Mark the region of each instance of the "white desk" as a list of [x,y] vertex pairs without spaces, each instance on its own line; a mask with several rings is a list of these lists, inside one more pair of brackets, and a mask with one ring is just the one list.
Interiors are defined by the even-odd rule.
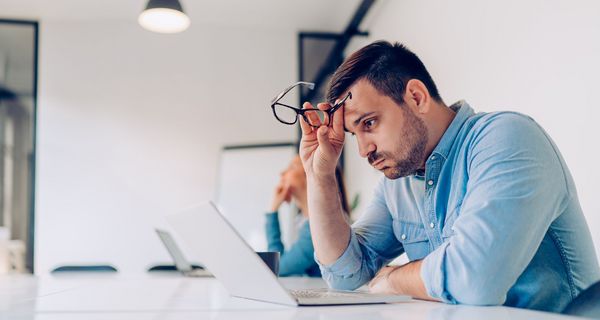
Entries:
[[[341,319],[345,320],[408,319],[437,319],[484,320],[507,319],[513,320],[528,319],[568,319],[560,315],[503,307],[485,307],[453,306],[437,303],[418,301],[384,305],[331,306],[323,307],[290,307],[230,297],[218,281],[212,278],[185,278],[175,274],[160,274],[135,277],[114,275],[101,276],[77,275],[48,276],[39,278],[31,276],[0,276],[0,319],[72,320],[77,319],[145,320],[150,319],[275,319],[279,320],[294,319]],[[305,288],[324,287],[322,280],[305,278],[283,278],[284,284],[290,288]]]

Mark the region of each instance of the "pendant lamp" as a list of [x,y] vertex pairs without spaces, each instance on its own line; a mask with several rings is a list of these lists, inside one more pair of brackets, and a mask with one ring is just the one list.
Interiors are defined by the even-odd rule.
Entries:
[[190,24],[190,19],[184,12],[179,0],[149,0],[145,9],[140,15],[138,19],[139,24],[144,28],[151,31],[159,33],[177,33],[186,30]]

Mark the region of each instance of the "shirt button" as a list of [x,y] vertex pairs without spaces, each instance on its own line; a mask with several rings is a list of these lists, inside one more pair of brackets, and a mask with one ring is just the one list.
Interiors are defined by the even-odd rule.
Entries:
[[433,180],[429,180],[428,183],[429,186],[432,186],[434,184]]
[[433,155],[432,157],[431,155],[431,160],[435,160],[436,157]]
[[432,230],[435,226],[435,223],[431,222],[430,224],[430,228],[432,228]]
[[406,235],[404,234],[402,234],[401,237],[402,240],[405,240],[406,239]]

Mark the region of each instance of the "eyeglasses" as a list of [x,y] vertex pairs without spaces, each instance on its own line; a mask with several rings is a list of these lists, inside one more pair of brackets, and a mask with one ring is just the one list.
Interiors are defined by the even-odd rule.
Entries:
[[310,109],[297,108],[280,102],[283,97],[293,89],[298,86],[305,86],[309,89],[314,90],[315,84],[313,83],[300,81],[290,86],[277,95],[271,102],[271,108],[276,119],[282,123],[289,125],[295,124],[298,120],[298,116],[302,116],[305,121],[311,126],[317,128],[322,125],[329,126],[334,113],[341,107],[348,98],[353,98],[350,92],[341,100],[328,110]]

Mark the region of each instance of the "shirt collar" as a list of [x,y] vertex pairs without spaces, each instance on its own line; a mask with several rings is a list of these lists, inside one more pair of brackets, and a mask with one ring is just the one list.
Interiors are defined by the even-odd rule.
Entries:
[[438,154],[446,159],[457,136],[466,120],[474,114],[473,109],[468,105],[466,101],[460,100],[449,107],[456,112],[456,114],[452,122],[443,135],[435,149],[433,150],[432,154]]

